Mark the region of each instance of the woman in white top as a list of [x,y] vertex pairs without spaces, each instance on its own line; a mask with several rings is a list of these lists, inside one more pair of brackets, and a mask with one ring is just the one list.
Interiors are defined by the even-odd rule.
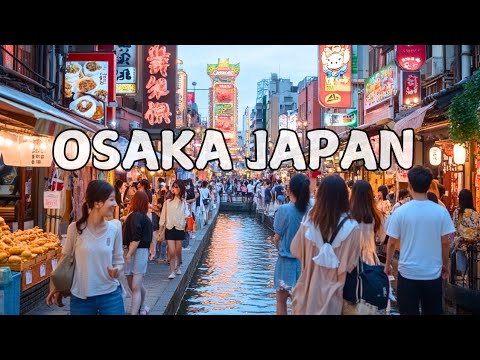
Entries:
[[359,223],[361,246],[361,256],[363,261],[370,265],[380,265],[376,251],[376,242],[383,242],[386,236],[383,224],[383,217],[375,205],[373,190],[370,184],[366,181],[362,180],[357,180],[353,186],[350,201],[350,216]]
[[202,183],[202,187],[197,190],[199,190],[200,198],[200,204],[201,212],[203,213],[204,221],[204,225],[207,225],[209,216],[210,203],[212,200],[210,194],[208,187],[207,189],[208,182],[204,180]]
[[190,215],[187,204],[185,200],[185,187],[182,180],[176,180],[172,186],[172,193],[175,198],[165,201],[160,218],[160,228],[165,227],[165,239],[167,240],[168,248],[168,255],[170,262],[170,270],[171,272],[167,279],[172,279],[181,274],[180,262],[182,249],[182,242],[185,238],[185,234],[186,220]]
[[[75,269],[71,293],[70,309],[72,315],[125,315],[124,304],[119,281],[117,279],[123,268],[124,261],[123,257],[121,223],[117,220],[106,221],[106,218],[112,218],[117,205],[114,188],[107,182],[100,180],[91,181],[86,190],[86,201],[82,207],[82,217],[77,221],[69,225],[65,244],[62,252],[64,255],[73,253],[75,257]],[[50,282],[50,291],[46,300],[47,304],[55,304],[59,306],[63,306],[61,293],[56,290],[52,282]]]

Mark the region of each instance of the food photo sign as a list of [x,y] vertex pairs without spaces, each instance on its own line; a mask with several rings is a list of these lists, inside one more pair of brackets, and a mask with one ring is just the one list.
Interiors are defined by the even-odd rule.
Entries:
[[115,53],[67,53],[64,84],[64,105],[77,114],[96,122],[105,123],[105,115],[108,120],[113,120],[115,109],[107,107],[110,102],[115,102],[116,90],[116,81],[115,76],[116,72],[115,57]]

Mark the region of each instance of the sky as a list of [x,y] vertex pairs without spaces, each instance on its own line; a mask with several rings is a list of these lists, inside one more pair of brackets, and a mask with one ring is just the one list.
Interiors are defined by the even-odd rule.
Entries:
[[270,73],[276,73],[282,78],[290,78],[295,87],[305,76],[317,76],[318,52],[318,45],[178,45],[178,58],[183,61],[183,65],[179,65],[179,69],[183,68],[188,77],[188,91],[193,91],[192,81],[196,82],[196,102],[199,108],[199,112],[202,117],[208,117],[208,91],[200,89],[208,89],[211,83],[209,77],[206,72],[207,64],[218,64],[218,58],[224,59],[228,57],[231,64],[240,63],[240,72],[236,80],[238,91],[239,106],[238,107],[240,124],[245,108],[255,106],[256,100],[256,90],[257,82],[265,78],[270,78]]

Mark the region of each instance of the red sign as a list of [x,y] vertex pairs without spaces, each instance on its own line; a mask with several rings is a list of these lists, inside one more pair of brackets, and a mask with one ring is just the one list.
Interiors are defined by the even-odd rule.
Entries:
[[175,119],[176,105],[175,101],[176,89],[176,67],[177,47],[168,45],[144,45],[144,56],[143,77],[144,81],[143,96],[143,128],[152,134],[159,134],[162,129],[174,129],[176,124]]
[[215,86],[215,95],[217,102],[232,102],[234,98],[234,84],[229,84],[217,83],[213,86]]
[[426,45],[396,45],[396,60],[397,64],[401,69],[409,71],[415,71],[420,69],[426,59]]
[[195,92],[187,92],[187,106],[191,108],[192,105],[195,101]]
[[105,109],[107,122],[115,120],[115,107],[109,107],[108,104],[116,101],[116,53],[68,53],[66,57],[66,67],[64,83],[64,105],[69,107],[70,109],[78,114],[95,121],[103,122]]
[[351,108],[352,104],[351,66],[351,62],[352,54],[351,45],[319,45],[319,101],[321,105],[326,108]]
[[421,84],[420,71],[416,71],[412,72],[402,71],[402,85],[403,105],[408,107],[415,106],[419,105],[421,100]]

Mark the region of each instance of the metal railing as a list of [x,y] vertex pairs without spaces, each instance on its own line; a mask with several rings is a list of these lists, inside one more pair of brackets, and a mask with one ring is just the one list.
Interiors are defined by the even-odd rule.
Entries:
[[480,253],[480,243],[476,243],[478,244],[468,245],[465,252],[466,260],[466,271],[457,271],[457,259],[456,252],[453,252],[451,256],[451,264],[450,283],[454,285],[467,288],[473,290],[480,290],[480,273],[479,275],[480,268],[479,264],[480,260],[479,251]]

